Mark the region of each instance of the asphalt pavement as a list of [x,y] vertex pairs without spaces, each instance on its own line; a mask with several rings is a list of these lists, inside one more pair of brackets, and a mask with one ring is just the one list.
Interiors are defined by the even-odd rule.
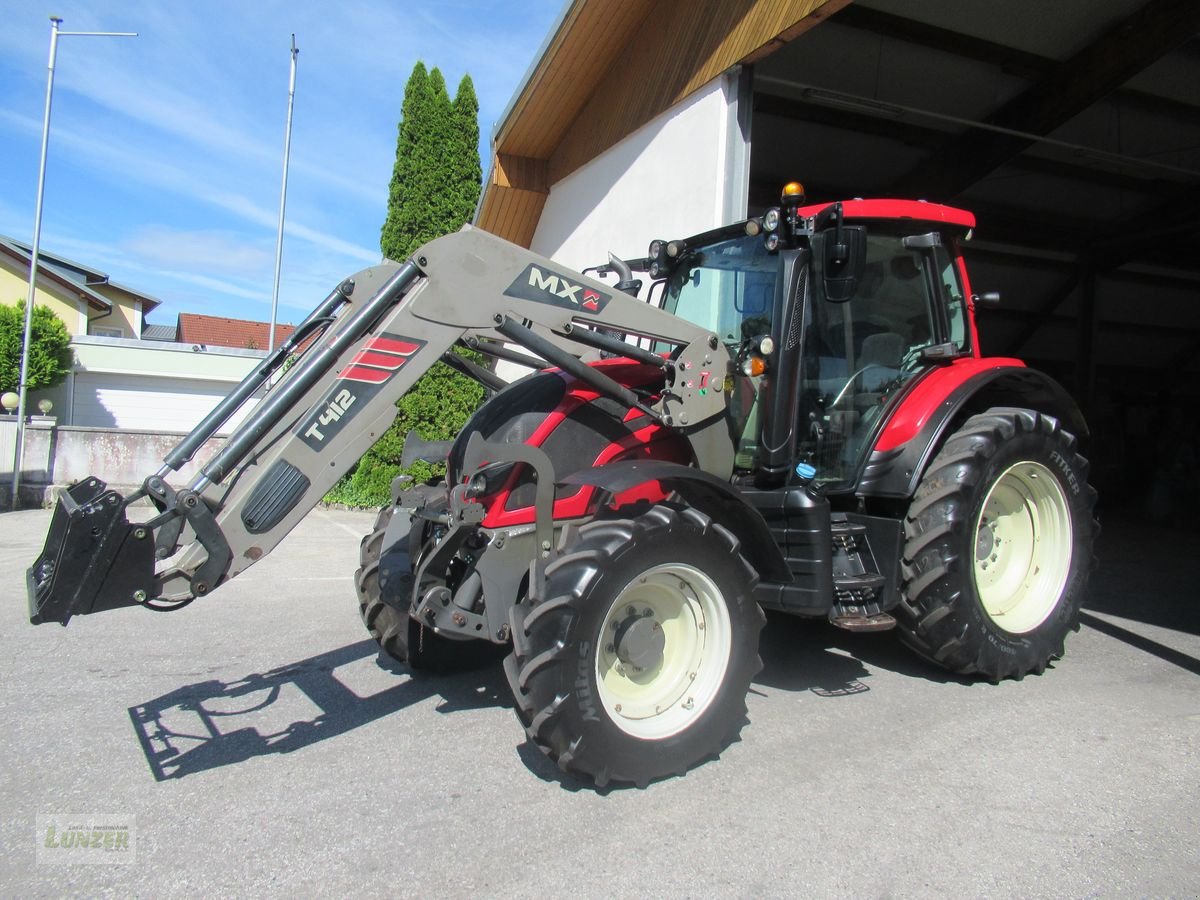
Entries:
[[524,741],[499,668],[445,678],[417,676],[379,656],[359,620],[352,582],[358,543],[372,515],[317,509],[270,556],[207,598],[170,615],[127,609],[73,620],[69,627],[28,625],[23,574],[45,538],[48,511],[0,513],[0,894],[7,896],[443,896],[460,897],[955,896],[959,897],[1196,896],[1200,890],[1200,622],[1194,576],[1196,536],[1107,522],[1083,628],[1068,641],[1068,655],[1043,676],[995,685],[959,681],[915,659],[890,635],[850,635],[820,623],[772,618],[762,640],[765,665],[749,698],[750,725],[721,759],[647,788],[597,791],[560,771]]

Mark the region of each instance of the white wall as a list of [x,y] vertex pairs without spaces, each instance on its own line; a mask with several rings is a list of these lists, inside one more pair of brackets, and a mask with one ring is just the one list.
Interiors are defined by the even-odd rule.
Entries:
[[742,216],[745,210],[730,210],[729,179],[745,177],[737,143],[742,140],[736,125],[737,73],[718,78],[567,177],[552,186],[530,248],[534,251],[576,269],[606,262],[608,250],[626,258],[645,255],[649,242],[654,238],[673,239],[701,232]]

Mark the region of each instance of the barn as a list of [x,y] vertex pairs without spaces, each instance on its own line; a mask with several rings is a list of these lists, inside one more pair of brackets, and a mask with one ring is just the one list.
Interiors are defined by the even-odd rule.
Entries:
[[567,4],[494,132],[492,164],[477,215],[478,225],[573,267],[595,265],[611,250],[626,257],[641,255],[650,239],[683,236],[761,212],[777,202],[782,184],[798,179],[813,202],[861,197],[904,197],[960,206],[974,212],[978,224],[966,249],[975,291],[1000,291],[1002,303],[979,311],[982,350],[989,355],[1019,356],[1059,380],[1074,395],[1092,427],[1087,447],[1104,506],[1173,525],[1194,527],[1198,487],[1192,383],[1200,371],[1200,42],[1200,5],[1188,0],[1012,0],[970,5],[950,0],[703,0],[667,5],[644,0],[577,0]]

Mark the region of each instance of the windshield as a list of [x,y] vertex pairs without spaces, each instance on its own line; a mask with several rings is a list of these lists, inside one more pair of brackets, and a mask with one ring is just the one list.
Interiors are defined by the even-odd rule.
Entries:
[[[770,333],[775,290],[779,269],[779,256],[767,253],[762,236],[749,236],[742,233],[728,239],[701,246],[687,252],[669,278],[663,303],[665,310],[717,334],[735,357],[745,340]],[[750,468],[757,452],[759,434],[757,397],[762,378],[745,376],[739,371],[734,373],[727,411],[732,437],[736,445],[736,468]]]
[[776,278],[778,270],[778,257],[767,253],[762,237],[742,235],[697,248],[684,256],[669,279],[663,305],[665,310],[704,328],[716,332],[727,345],[736,348],[745,338],[769,333]]

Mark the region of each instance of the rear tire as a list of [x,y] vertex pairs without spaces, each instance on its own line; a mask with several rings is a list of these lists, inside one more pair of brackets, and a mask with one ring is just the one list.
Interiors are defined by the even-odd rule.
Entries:
[[510,613],[513,647],[504,667],[529,739],[565,771],[583,774],[602,786],[613,780],[645,785],[655,778],[683,772],[724,750],[738,735],[746,720],[745,697],[753,676],[759,671],[758,638],[765,618],[751,595],[758,576],[741,555],[736,537],[697,511],[658,505],[635,519],[595,521],[568,535],[562,556],[547,567],[544,599],[518,604]]
[[924,657],[958,674],[980,675],[994,682],[1043,672],[1050,661],[1063,656],[1065,635],[1078,628],[1079,612],[1092,562],[1095,491],[1087,484],[1087,461],[1075,451],[1076,441],[1054,418],[1027,409],[995,408],[969,419],[947,442],[927,468],[904,521],[903,599],[895,611],[901,639]]
[[[387,656],[412,668],[439,674],[443,674],[474,669],[498,661],[500,650],[489,642],[477,640],[458,641],[445,638],[426,628],[382,599],[379,581],[379,567],[386,531],[397,508],[389,504],[379,511],[371,533],[364,537],[360,545],[360,566],[354,575],[362,622]],[[408,546],[411,558],[416,558],[419,550],[408,537],[400,537]]]

